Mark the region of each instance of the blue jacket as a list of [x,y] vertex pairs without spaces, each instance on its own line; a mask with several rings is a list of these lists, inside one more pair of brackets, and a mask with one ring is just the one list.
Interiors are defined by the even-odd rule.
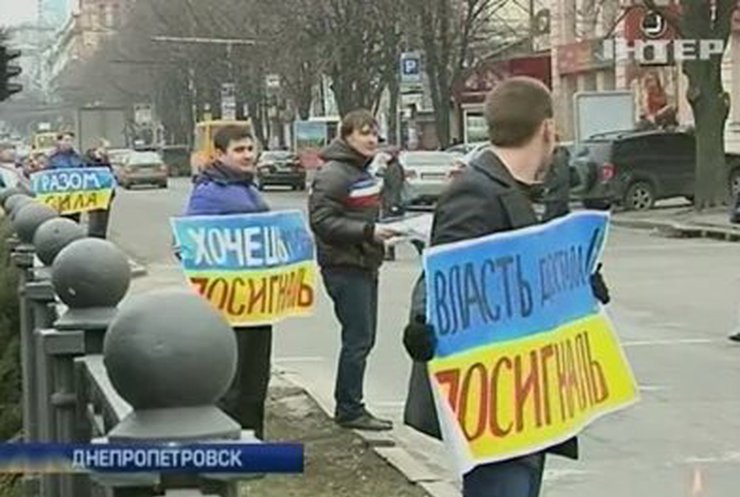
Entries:
[[74,150],[63,151],[59,150],[56,150],[49,156],[48,169],[60,169],[82,167],[86,166],[85,160]]
[[269,211],[269,207],[253,183],[251,175],[241,174],[233,172],[219,163],[215,163],[196,178],[194,187],[191,193],[185,216],[210,215],[222,215],[265,212]]

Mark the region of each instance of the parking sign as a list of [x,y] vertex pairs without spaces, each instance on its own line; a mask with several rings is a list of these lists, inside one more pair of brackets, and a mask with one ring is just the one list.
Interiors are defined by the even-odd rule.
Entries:
[[421,54],[418,52],[404,52],[401,56],[401,84],[417,84],[421,82]]

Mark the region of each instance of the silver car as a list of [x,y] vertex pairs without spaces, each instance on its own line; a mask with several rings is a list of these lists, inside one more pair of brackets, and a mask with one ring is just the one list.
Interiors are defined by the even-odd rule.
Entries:
[[460,156],[446,152],[434,151],[412,151],[400,153],[399,159],[404,169],[411,196],[410,200],[411,204],[431,204],[435,202],[449,183],[451,175],[455,168],[455,160]]

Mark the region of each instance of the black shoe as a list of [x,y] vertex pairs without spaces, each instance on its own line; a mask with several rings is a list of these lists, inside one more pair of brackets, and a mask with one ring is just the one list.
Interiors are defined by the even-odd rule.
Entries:
[[365,412],[358,417],[350,420],[338,420],[336,421],[338,425],[344,428],[371,431],[385,431],[392,430],[393,424],[391,421],[379,419],[367,412]]
[[731,341],[738,342],[740,342],[740,332],[738,333],[737,333],[728,337]]

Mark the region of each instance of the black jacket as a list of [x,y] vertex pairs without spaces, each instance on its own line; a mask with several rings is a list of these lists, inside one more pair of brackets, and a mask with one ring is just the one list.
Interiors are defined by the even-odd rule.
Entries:
[[543,219],[546,222],[559,217],[567,215],[570,211],[569,207],[570,191],[572,185],[570,167],[570,155],[566,147],[558,147],[553,158],[553,163],[547,178],[545,200],[546,209]]
[[400,214],[403,210],[403,192],[405,180],[405,176],[403,167],[397,156],[389,161],[385,170],[383,177],[382,206],[383,216],[388,217]]
[[379,216],[381,182],[366,170],[370,160],[362,156],[341,139],[337,139],[321,152],[321,157],[327,162],[315,176],[309,196],[309,215],[311,228],[316,238],[318,263],[323,269],[338,268],[350,268],[376,272],[382,263],[384,256],[384,246],[374,241],[374,226]]
[[[528,193],[520,186],[494,153],[488,150],[476,156],[464,173],[451,184],[439,200],[435,213],[431,237],[431,246],[477,238],[499,232],[510,231],[537,224],[538,220]],[[427,365],[423,363],[413,363],[404,416],[404,423],[430,436],[442,439],[427,374]],[[423,274],[417,282],[413,292],[410,318],[425,314],[426,293]],[[578,458],[577,438],[573,438],[547,451],[573,458]]]

